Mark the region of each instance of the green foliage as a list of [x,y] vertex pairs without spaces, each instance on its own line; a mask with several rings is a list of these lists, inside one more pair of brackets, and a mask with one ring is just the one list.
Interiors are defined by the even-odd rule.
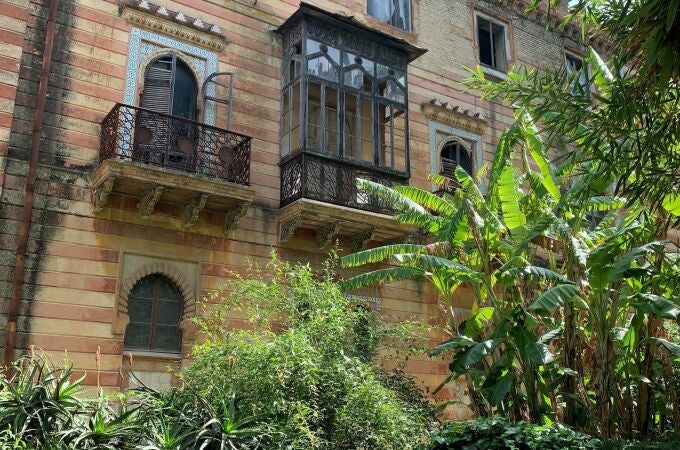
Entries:
[[[319,275],[306,265],[290,265],[274,258],[265,269],[252,268],[247,276],[212,294],[208,300],[211,304],[206,318],[198,321],[208,340],[194,349],[194,362],[182,375],[184,382],[212,405],[226,395],[232,395],[235,410],[248,416],[258,417],[272,428],[265,448],[338,449],[344,448],[407,449],[422,448],[427,442],[427,427],[432,418],[432,409],[409,378],[374,367],[374,361],[382,345],[389,345],[392,353],[399,348],[398,342],[412,334],[405,326],[386,327],[370,310],[349,303],[336,283],[330,264]],[[243,315],[250,325],[246,331],[225,327],[225,318],[237,312]]]
[[[451,373],[439,388],[464,375],[470,395],[470,407],[476,415],[506,414],[515,421],[525,418],[536,424],[561,420],[606,438],[650,434],[680,424],[680,415],[669,369],[670,361],[680,357],[680,345],[664,337],[665,321],[676,321],[680,314],[678,261],[667,252],[668,217],[666,212],[646,209],[641,203],[609,195],[607,190],[612,180],[602,164],[566,158],[558,168],[546,157],[550,149],[538,132],[529,112],[541,108],[528,102],[515,112],[516,123],[502,136],[489,172],[486,196],[481,195],[477,182],[461,169],[454,172],[459,188],[436,199],[418,188],[386,187],[359,180],[358,184],[397,207],[396,220],[420,227],[427,235],[425,244],[397,244],[374,248],[341,258],[341,263],[347,267],[381,263],[385,265],[342,282],[349,288],[410,278],[427,280],[439,291],[445,310],[449,311],[450,337],[430,351],[432,356],[449,355]],[[473,306],[464,320],[455,315],[454,299],[461,288],[473,294]],[[594,227],[590,213],[607,212],[606,217]],[[450,185],[444,177],[432,176],[432,181],[443,186]],[[503,88],[472,82],[497,94]],[[601,68],[603,78],[611,77]]]
[[601,448],[601,442],[597,439],[557,424],[546,426],[534,425],[523,422],[512,423],[506,418],[497,416],[465,422],[449,423],[441,429],[432,433],[433,450],[530,450],[597,449]]
[[174,388],[161,392],[145,389],[132,391],[129,397],[108,398],[102,395],[95,399],[79,398],[81,379],[73,380],[71,368],[56,369],[45,359],[41,357],[32,360],[22,360],[14,368],[14,376],[1,378],[0,405],[0,447],[5,448],[48,448],[54,450],[87,449],[113,450],[142,449],[175,450],[193,448],[209,450],[224,449],[259,449],[261,441],[268,436],[268,427],[254,418],[237,414],[227,401],[219,411],[190,391]]

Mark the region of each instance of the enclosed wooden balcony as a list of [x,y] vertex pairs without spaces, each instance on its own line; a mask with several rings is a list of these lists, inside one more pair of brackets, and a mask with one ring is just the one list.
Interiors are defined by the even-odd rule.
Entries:
[[254,198],[255,190],[249,187],[250,165],[250,137],[187,119],[129,105],[117,104],[103,120],[99,163],[92,173],[90,183],[93,190],[94,212],[101,212],[107,205],[109,194],[113,192],[139,198],[138,212],[143,219],[153,216],[155,205],[160,202],[177,205],[177,210],[184,218],[184,227],[189,228],[195,224],[202,209],[225,212],[225,232],[231,231]]

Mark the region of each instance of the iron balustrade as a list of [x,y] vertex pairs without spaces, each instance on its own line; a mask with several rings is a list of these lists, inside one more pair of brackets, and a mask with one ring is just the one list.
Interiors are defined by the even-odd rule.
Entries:
[[408,175],[393,173],[357,162],[322,154],[302,151],[288,156],[280,162],[281,172],[281,208],[301,198],[305,198],[383,214],[393,214],[395,211],[391,204],[383,199],[358,189],[356,181],[358,177],[388,186],[394,186],[400,184],[408,184]]
[[116,104],[102,122],[102,132],[99,162],[114,158],[139,162],[169,169],[215,177],[228,181],[245,185],[249,185],[251,137],[250,137],[187,119],[124,104]]

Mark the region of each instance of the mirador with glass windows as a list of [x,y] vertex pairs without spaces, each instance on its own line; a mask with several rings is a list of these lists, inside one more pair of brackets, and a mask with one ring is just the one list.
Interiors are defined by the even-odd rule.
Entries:
[[407,64],[421,54],[422,50],[380,32],[369,29],[348,18],[331,14],[304,3],[299,10],[278,29],[283,38],[281,117],[281,207],[302,197],[377,212],[389,212],[389,207],[380,200],[357,191],[356,178],[362,178],[388,185],[408,183],[409,174],[408,105]]

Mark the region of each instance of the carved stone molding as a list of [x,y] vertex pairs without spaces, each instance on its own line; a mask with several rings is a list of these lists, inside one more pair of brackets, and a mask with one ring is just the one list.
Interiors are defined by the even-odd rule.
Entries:
[[157,274],[163,275],[170,279],[177,287],[181,292],[183,300],[183,312],[180,325],[180,328],[183,332],[183,339],[193,340],[195,336],[195,327],[191,321],[191,317],[195,316],[196,308],[196,302],[193,288],[184,274],[170,263],[163,261],[159,261],[142,266],[125,279],[120,286],[117,304],[117,310],[116,319],[113,324],[113,333],[117,335],[123,335],[129,322],[128,305],[128,301],[130,293],[137,282],[148,275]]
[[340,227],[339,223],[334,223],[323,227],[316,232],[316,236],[317,242],[319,249],[323,249],[331,245],[333,238],[339,231]]
[[149,218],[153,213],[156,204],[160,198],[166,186],[156,185],[148,192],[144,196],[140,201],[138,207],[139,213],[142,218],[145,219]]
[[227,234],[233,231],[236,227],[240,218],[246,214],[249,207],[251,203],[250,201],[241,201],[237,206],[230,210],[226,212],[225,218],[224,233]]
[[156,5],[145,1],[128,0],[121,3],[121,16],[131,23],[154,31],[179,38],[216,51],[222,51],[228,42],[218,25],[204,22],[200,19],[190,17],[181,12],[169,10],[165,7]]
[[109,177],[100,184],[94,188],[93,195],[93,208],[94,212],[99,212],[103,210],[107,203],[108,197],[113,188],[115,181],[115,177]]
[[293,237],[295,230],[298,226],[302,220],[302,215],[298,215],[280,223],[279,228],[279,242],[281,243],[289,241]]
[[184,209],[184,217],[185,221],[184,226],[185,229],[191,228],[196,222],[200,213],[204,208],[208,198],[208,194],[202,194],[196,198],[186,205]]
[[352,239],[352,251],[355,252],[367,249],[367,245],[370,240],[374,239],[376,230],[372,228],[356,235]]
[[483,135],[487,127],[487,121],[478,113],[473,113],[466,109],[462,109],[457,105],[452,105],[445,102],[443,103],[437,99],[433,99],[429,102],[421,105],[423,112],[428,119],[474,133],[479,135]]

